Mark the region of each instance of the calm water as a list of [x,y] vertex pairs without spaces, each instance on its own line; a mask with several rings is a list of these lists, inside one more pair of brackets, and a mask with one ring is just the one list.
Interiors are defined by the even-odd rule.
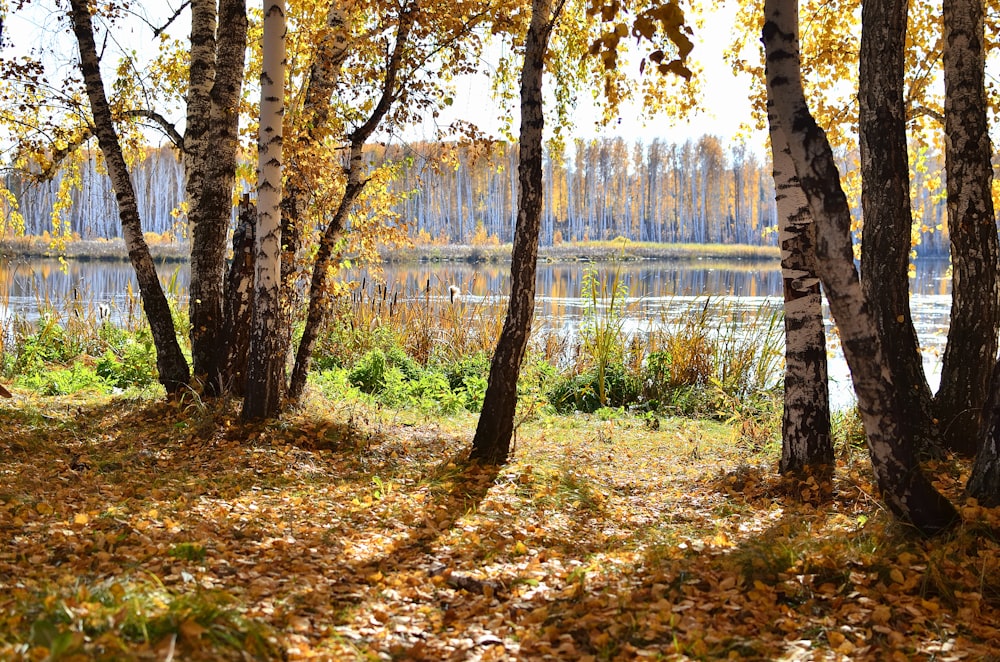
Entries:
[[[595,269],[609,289],[615,276],[628,287],[627,309],[628,330],[640,330],[655,320],[670,320],[686,313],[692,300],[710,295],[730,304],[755,308],[765,304],[781,306],[781,277],[776,265],[764,262],[697,260],[680,262],[639,262],[618,264],[539,264],[536,326],[573,334],[586,303],[580,296],[585,272]],[[69,262],[63,270],[57,261],[0,261],[0,321],[5,324],[13,314],[30,319],[50,307],[62,312],[95,310],[99,304],[108,307],[113,318],[124,319],[137,313],[137,286],[130,266],[125,263]],[[466,300],[503,295],[509,291],[509,265],[448,264],[390,265],[384,273],[384,283],[401,297],[448,297],[449,286],[457,286]],[[946,335],[950,304],[950,279],[947,260],[921,260],[911,284],[913,314],[923,348],[928,379],[936,388],[940,357]],[[830,333],[831,377],[834,400],[843,405],[850,399],[849,377],[834,334]],[[183,299],[189,277],[186,265],[160,264],[159,271],[165,287]],[[354,274],[358,280],[366,276]]]

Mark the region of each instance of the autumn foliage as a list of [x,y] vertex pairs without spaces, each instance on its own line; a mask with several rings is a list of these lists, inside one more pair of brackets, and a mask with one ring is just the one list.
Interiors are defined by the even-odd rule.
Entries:
[[[514,462],[496,472],[463,465],[474,420],[469,415],[428,421],[423,415],[311,398],[297,415],[270,425],[240,426],[236,404],[71,397],[45,400],[19,392],[0,405],[0,451],[5,459],[0,490],[0,655],[5,659],[456,659],[933,659],[983,659],[999,638],[1000,560],[996,532],[998,513],[965,504],[963,525],[947,538],[926,542],[892,521],[877,501],[867,461],[857,442],[839,438],[834,477],[776,478],[777,448],[748,442],[729,426],[688,420],[543,416],[519,427]],[[958,501],[968,467],[948,461],[930,467],[940,489]]]

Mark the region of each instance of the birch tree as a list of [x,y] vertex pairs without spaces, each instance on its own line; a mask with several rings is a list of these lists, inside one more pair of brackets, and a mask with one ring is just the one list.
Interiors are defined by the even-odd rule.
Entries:
[[997,353],[997,333],[1000,322],[1000,305],[998,289],[998,263],[1000,259],[996,219],[991,191],[993,178],[992,153],[987,121],[987,100],[985,82],[984,4],[982,0],[943,0],[945,109],[945,162],[947,185],[947,207],[952,267],[952,302],[948,340],[943,357],[940,387],[936,396],[935,411],[947,448],[972,456],[976,453],[981,414],[987,396],[991,368]]
[[255,237],[255,277],[253,318],[247,374],[247,382],[242,411],[244,421],[276,416],[279,410],[284,374],[279,329],[281,316],[279,303],[281,240],[282,159],[285,65],[285,0],[265,0],[263,27],[260,116],[258,147],[258,219]]
[[156,272],[155,266],[144,238],[134,190],[105,91],[94,33],[90,7],[87,0],[71,0],[71,19],[80,54],[80,68],[83,75],[98,143],[103,154],[115,190],[123,236],[142,296],[142,303],[156,348],[159,381],[170,394],[187,384],[190,376],[187,362],[180,349],[169,305]]
[[346,184],[338,206],[324,229],[313,266],[308,293],[308,309],[304,330],[297,349],[288,395],[290,402],[297,402],[302,396],[311,362],[313,349],[326,313],[327,286],[334,256],[334,245],[346,225],[351,209],[367,182],[365,177],[367,164],[363,152],[365,144],[387,114],[398,95],[397,80],[417,13],[417,6],[409,5],[400,13],[393,48],[388,58],[381,87],[381,94],[367,119],[350,133],[349,143],[348,164],[345,170]]
[[907,25],[907,0],[865,0],[863,4],[859,66],[859,124],[863,218],[861,266],[861,282],[879,333],[886,360],[895,384],[903,386],[895,391],[911,438],[918,439],[932,433],[931,392],[924,375],[918,340],[910,312],[908,272],[912,221],[904,94],[904,60]]
[[519,145],[517,222],[511,258],[511,291],[504,323],[492,361],[484,401],[473,442],[471,458],[486,464],[503,464],[508,460],[517,402],[517,380],[531,328],[534,306],[538,243],[543,200],[542,181],[542,142],[544,123],[542,84],[545,54],[549,37],[563,5],[562,0],[553,8],[552,0],[533,0],[531,19],[526,37],[520,87],[521,120]]
[[957,520],[957,514],[951,503],[935,490],[920,469],[896,399],[895,389],[870,308],[865,300],[854,264],[850,232],[851,216],[829,143],[809,111],[803,91],[798,61],[798,9],[796,0],[766,0],[763,33],[767,82],[771,89],[778,119],[786,131],[790,153],[817,228],[817,270],[839,330],[846,359],[850,368],[875,474],[883,498],[893,513],[925,534],[931,535],[948,528]]
[[217,395],[228,389],[222,371],[228,355],[223,329],[224,274],[227,248],[226,241],[232,214],[239,136],[239,102],[244,72],[247,29],[246,0],[205,0],[191,0],[190,62],[188,75],[186,129],[183,141],[191,250],[191,277],[189,291],[189,313],[191,325],[191,349],[194,375],[201,381],[207,395]]
[[834,453],[830,430],[829,395],[825,331],[823,321],[821,290],[815,262],[815,226],[796,174],[785,131],[774,109],[773,100],[768,100],[768,116],[779,230],[784,303],[785,346],[784,401],[782,423],[782,450],[780,469],[783,473],[799,472],[808,469],[833,465]]

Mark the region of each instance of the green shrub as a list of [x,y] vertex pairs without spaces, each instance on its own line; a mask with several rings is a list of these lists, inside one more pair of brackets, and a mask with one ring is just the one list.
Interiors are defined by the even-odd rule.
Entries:
[[571,413],[575,411],[591,413],[603,407],[627,407],[642,402],[641,385],[638,378],[628,373],[622,365],[610,365],[604,371],[603,382],[605,398],[601,398],[601,377],[596,368],[564,379],[556,383],[549,393],[549,400],[558,413]]
[[119,345],[106,350],[97,363],[96,372],[111,386],[124,389],[130,387],[145,387],[155,382],[157,378],[156,357],[155,348],[148,332],[144,331],[133,335],[125,334],[124,338],[117,339]]
[[94,390],[105,392],[108,387],[106,382],[91,368],[79,362],[75,362],[68,368],[53,368],[41,371],[22,374],[16,381],[18,386],[36,391],[42,395],[51,396],[66,395],[84,390]]
[[68,336],[63,327],[54,318],[46,316],[39,320],[33,332],[15,339],[16,353],[13,369],[16,374],[27,375],[43,370],[46,364],[55,363],[67,363],[80,354],[81,348],[78,342]]
[[364,355],[354,366],[348,374],[348,379],[351,385],[366,393],[375,393],[383,389],[385,385],[385,377],[388,365],[385,353],[379,349],[373,349]]

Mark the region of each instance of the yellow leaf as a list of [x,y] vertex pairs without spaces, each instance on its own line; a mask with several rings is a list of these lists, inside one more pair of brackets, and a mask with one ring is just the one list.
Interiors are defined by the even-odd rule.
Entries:
[[89,515],[86,513],[80,512],[82,513],[77,513],[74,517],[74,523],[80,525],[86,525],[89,521]]
[[528,550],[522,541],[517,541],[513,549],[513,553],[520,555],[526,554]]
[[208,630],[192,619],[188,619],[181,624],[179,628],[181,634],[183,638],[189,641],[196,641]]
[[53,514],[54,510],[50,504],[46,502],[41,502],[36,505],[35,510],[41,515],[45,515],[45,516]]
[[871,617],[872,623],[879,625],[886,625],[889,621],[891,617],[891,609],[886,605],[879,605],[872,610]]
[[904,577],[901,571],[897,568],[893,568],[890,573],[890,577],[893,582],[902,584],[904,581]]

